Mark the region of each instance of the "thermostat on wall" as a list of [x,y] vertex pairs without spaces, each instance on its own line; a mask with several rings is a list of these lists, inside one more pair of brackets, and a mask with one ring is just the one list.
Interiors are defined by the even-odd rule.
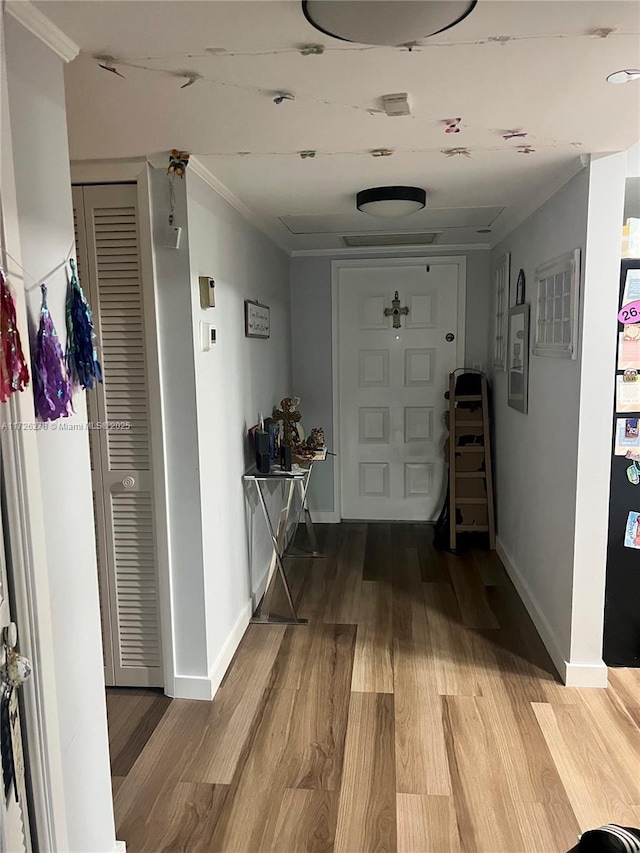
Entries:
[[205,309],[215,307],[215,283],[214,279],[206,276],[199,276],[200,303],[202,309]]

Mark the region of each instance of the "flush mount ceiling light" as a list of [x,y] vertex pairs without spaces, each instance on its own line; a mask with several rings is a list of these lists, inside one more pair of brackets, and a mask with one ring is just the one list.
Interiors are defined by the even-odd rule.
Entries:
[[368,188],[357,193],[356,204],[358,210],[373,216],[393,218],[405,216],[416,212],[424,208],[426,204],[426,193],[424,189],[416,187],[395,186]]
[[640,69],[625,69],[618,71],[611,74],[606,78],[608,83],[615,84],[621,84],[631,82],[640,79]]
[[398,46],[408,44],[451,28],[467,17],[476,5],[477,0],[340,0],[303,0],[302,6],[305,17],[317,29],[325,34],[342,40],[364,44]]

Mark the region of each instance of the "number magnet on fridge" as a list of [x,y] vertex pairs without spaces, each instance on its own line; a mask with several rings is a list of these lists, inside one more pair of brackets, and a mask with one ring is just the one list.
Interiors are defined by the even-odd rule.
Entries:
[[634,300],[621,308],[618,315],[618,322],[619,322],[625,325],[631,325],[636,323],[640,323],[640,300]]

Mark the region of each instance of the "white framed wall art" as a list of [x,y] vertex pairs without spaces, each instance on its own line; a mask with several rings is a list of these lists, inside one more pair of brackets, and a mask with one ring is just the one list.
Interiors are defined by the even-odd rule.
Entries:
[[507,324],[510,301],[510,253],[505,253],[500,260],[494,274],[494,342],[493,365],[496,370],[502,371],[506,369],[507,340],[508,330]]
[[580,249],[576,249],[538,267],[535,272],[534,296],[535,300],[534,338],[533,355],[540,356],[571,359],[577,358],[578,337],[581,254]]

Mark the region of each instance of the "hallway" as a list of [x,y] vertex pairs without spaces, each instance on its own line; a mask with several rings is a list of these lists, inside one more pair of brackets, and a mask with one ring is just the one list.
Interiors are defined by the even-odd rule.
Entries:
[[640,826],[640,703],[640,670],[611,670],[608,690],[563,688],[525,610],[496,556],[474,551],[459,559],[432,549],[430,525],[344,523],[320,528],[327,560],[289,560],[288,569],[307,627],[250,625],[213,703],[166,699],[156,692],[112,691],[108,698],[117,834],[131,853],[142,851],[321,853],[456,851],[561,853],[572,848],[580,831],[611,821]]

